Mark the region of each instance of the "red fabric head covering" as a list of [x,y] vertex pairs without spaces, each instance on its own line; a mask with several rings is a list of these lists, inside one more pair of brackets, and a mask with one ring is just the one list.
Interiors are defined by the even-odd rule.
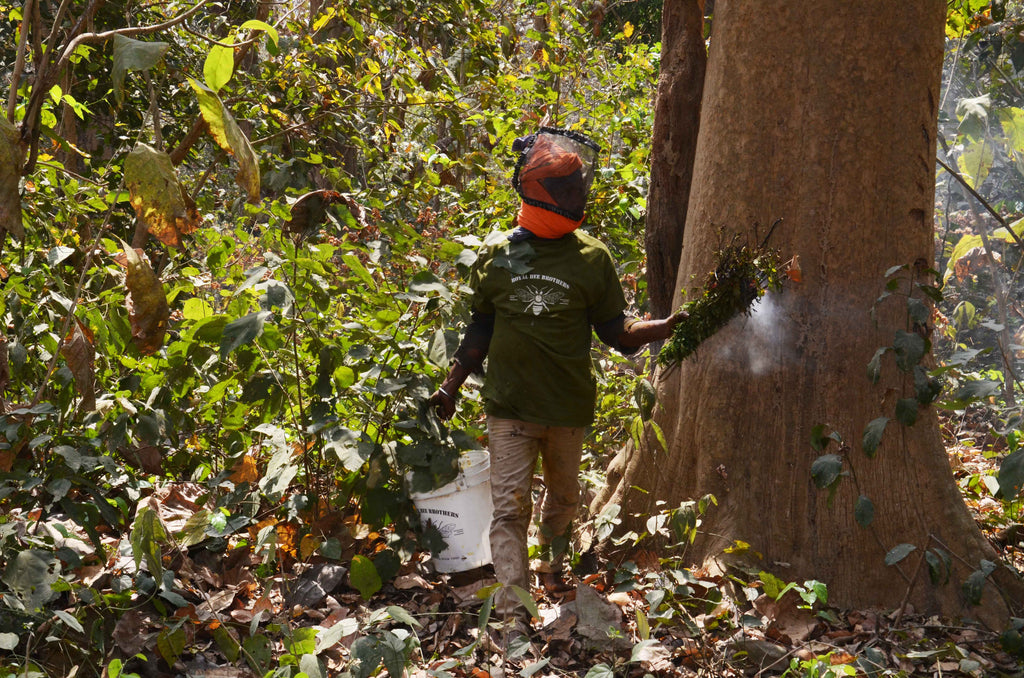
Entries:
[[[578,154],[560,147],[549,136],[539,136],[529,151],[529,158],[519,173],[520,188],[523,196],[528,199],[560,207],[570,202],[574,211],[582,212],[582,204],[585,200],[586,188],[581,175],[582,161]],[[579,227],[584,219],[575,220],[552,211],[522,202],[518,217],[518,225],[543,238],[559,238]]]

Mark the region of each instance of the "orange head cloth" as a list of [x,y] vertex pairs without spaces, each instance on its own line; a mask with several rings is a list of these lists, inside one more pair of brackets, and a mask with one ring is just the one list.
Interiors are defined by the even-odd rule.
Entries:
[[[585,190],[580,172],[583,162],[576,153],[562,149],[546,136],[539,136],[529,151],[529,156],[519,175],[522,194],[526,198],[560,208],[582,212]],[[584,219],[575,220],[544,208],[523,202],[518,215],[518,225],[543,238],[559,238],[579,227]],[[579,181],[574,181],[574,174],[579,175]],[[564,190],[551,191],[555,186]]]

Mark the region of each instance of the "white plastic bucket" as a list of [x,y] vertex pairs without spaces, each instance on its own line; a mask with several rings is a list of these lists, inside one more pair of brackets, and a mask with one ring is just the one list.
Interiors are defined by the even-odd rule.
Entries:
[[446,544],[445,548],[434,556],[433,561],[438,572],[459,572],[476,568],[491,562],[489,531],[493,509],[491,498],[489,455],[487,451],[477,450],[464,453],[459,460],[460,472],[453,481],[430,492],[410,494],[424,524],[431,523],[439,530]]

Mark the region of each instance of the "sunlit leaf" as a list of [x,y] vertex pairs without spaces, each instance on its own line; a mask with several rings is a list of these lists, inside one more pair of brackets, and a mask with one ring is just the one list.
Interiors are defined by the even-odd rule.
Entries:
[[254,30],[264,31],[274,44],[277,45],[279,40],[279,35],[277,29],[263,21],[253,19],[245,22],[238,28],[241,30]]
[[957,165],[965,181],[976,190],[986,179],[995,160],[993,144],[985,139],[968,145],[957,159]]
[[241,130],[217,94],[204,85],[192,79],[188,80],[199,100],[201,114],[211,135],[219,146],[228,153],[234,155],[239,167],[236,177],[237,183],[246,191],[248,202],[257,203],[260,198],[260,171],[257,157],[248,139]]
[[169,156],[144,144],[139,144],[125,159],[125,181],[129,190],[131,204],[140,220],[151,234],[165,244],[176,247],[181,244],[181,236],[193,232],[199,225],[201,218],[194,202],[179,182]]
[[24,238],[21,201],[19,187],[23,156],[18,129],[0,114],[0,239],[5,231],[10,233],[19,240]]
[[234,66],[234,48],[221,45],[214,45],[209,52],[205,61],[203,70],[205,83],[213,92],[219,92],[232,77]]
[[170,43],[153,41],[149,42],[135,40],[121,35],[115,35],[113,41],[113,64],[111,73],[112,87],[116,102],[120,105],[124,99],[123,88],[126,71],[134,71],[149,70],[159,63],[170,47]]
[[266,320],[273,315],[269,310],[251,313],[228,324],[224,327],[220,343],[220,354],[222,359],[236,349],[253,341],[262,334]]
[[382,582],[378,573],[372,562],[364,556],[357,555],[352,558],[350,573],[350,583],[352,587],[359,591],[360,595],[367,600],[375,594],[382,586]]
[[956,115],[960,122],[958,131],[974,139],[979,139],[985,137],[988,127],[988,118],[991,101],[990,95],[986,94],[978,97],[961,99],[956,105]]
[[170,312],[163,286],[147,260],[142,257],[139,252],[122,242],[126,268],[126,283],[129,293],[127,301],[132,331],[132,337],[139,352],[145,355],[154,353],[163,343]]

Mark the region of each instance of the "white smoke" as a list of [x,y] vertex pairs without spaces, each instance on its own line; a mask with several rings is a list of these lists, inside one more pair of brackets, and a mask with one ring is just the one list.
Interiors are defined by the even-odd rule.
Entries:
[[747,370],[757,376],[784,369],[791,356],[793,351],[787,328],[787,318],[776,296],[770,293],[753,303],[750,315],[740,315],[730,323],[731,327],[739,326],[739,331],[730,334],[730,340],[719,342],[719,358],[743,363]]

